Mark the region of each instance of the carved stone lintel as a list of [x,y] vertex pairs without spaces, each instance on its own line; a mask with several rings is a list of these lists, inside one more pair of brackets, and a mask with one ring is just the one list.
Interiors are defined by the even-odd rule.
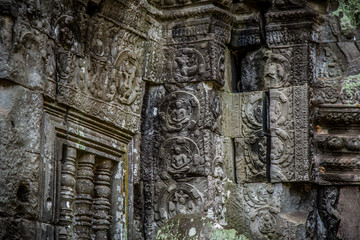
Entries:
[[79,239],[91,239],[92,227],[92,220],[93,214],[92,209],[94,185],[93,180],[94,174],[93,172],[95,160],[95,156],[91,154],[83,154],[78,161],[78,169],[76,187],[77,194],[75,204],[76,208],[75,213],[75,218],[76,222],[75,229],[75,233]]

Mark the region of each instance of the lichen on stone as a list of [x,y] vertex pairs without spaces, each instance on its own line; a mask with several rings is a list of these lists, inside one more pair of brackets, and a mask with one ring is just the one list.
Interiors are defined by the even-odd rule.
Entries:
[[236,230],[234,229],[216,229],[212,232],[211,236],[211,240],[248,240],[248,238],[243,235],[238,235]]
[[346,36],[350,34],[360,26],[360,1],[356,0],[338,0],[339,4],[338,9],[332,13],[336,16],[339,17],[341,29],[344,35],[346,35]]

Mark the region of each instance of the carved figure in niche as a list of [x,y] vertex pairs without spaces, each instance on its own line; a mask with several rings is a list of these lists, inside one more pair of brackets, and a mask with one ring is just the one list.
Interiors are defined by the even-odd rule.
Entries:
[[172,159],[171,164],[172,167],[178,169],[184,166],[188,163],[188,159],[187,155],[181,152],[181,148],[179,146],[175,146],[174,149],[174,155],[172,155]]
[[71,49],[74,43],[74,35],[72,31],[69,27],[65,26],[61,28],[60,27],[59,39],[60,41],[66,49]]
[[176,100],[176,101],[173,105],[175,106],[169,106],[171,107],[175,107],[169,109],[170,115],[170,120],[176,125],[183,123],[187,123],[188,122],[190,118],[191,108],[190,104],[189,104],[182,100]]
[[317,77],[322,78],[332,78],[341,77],[343,74],[342,67],[339,62],[338,59],[332,50],[328,47],[325,47],[321,49],[319,60],[320,59],[321,60],[318,68],[318,72]]
[[199,116],[199,102],[197,98],[193,95],[189,93],[181,91],[176,91],[167,96],[161,104],[159,113],[161,125],[164,130],[169,131],[180,131],[184,129],[192,129],[195,125],[198,120]]
[[112,73],[114,79],[116,84],[117,94],[117,100],[120,102],[128,105],[134,102],[137,97],[140,90],[141,78],[139,71],[139,67],[135,53],[128,50],[126,50],[121,53],[116,61],[115,67]]
[[169,205],[168,207],[170,216],[172,217],[178,214],[189,214],[194,212],[195,208],[195,204],[189,194],[182,190],[178,190],[170,197],[169,201]]
[[192,185],[185,182],[177,182],[176,185],[171,184],[168,186],[161,186],[162,184],[160,181],[157,185],[159,188],[160,186],[158,198],[155,202],[155,219],[160,222],[163,222],[167,219],[173,217],[178,214],[187,214],[198,213],[201,211],[203,204],[203,198],[197,188]]
[[203,58],[199,52],[194,49],[189,48],[185,48],[178,51],[175,56],[173,64],[173,75],[174,79],[178,82],[183,82],[196,81],[205,71],[205,62]]
[[[71,74],[74,70],[74,65],[75,67],[74,60],[74,55],[70,52],[59,52],[57,55],[57,71],[59,75],[60,78],[64,79],[68,79]],[[73,79],[69,79],[70,83],[72,80]]]
[[65,15],[59,18],[56,22],[56,26],[54,32],[56,40],[56,42],[62,46],[62,47],[68,51],[78,51],[80,47],[78,43],[79,37],[77,34],[81,33],[80,32],[79,28],[75,21],[73,17]]
[[257,214],[258,230],[263,234],[270,234],[274,232],[275,232],[276,222],[276,218],[268,211],[264,210],[258,212],[260,213]]
[[248,136],[252,136],[254,135],[250,132],[253,130],[258,130],[262,129],[263,123],[263,99],[262,92],[249,92],[251,93],[244,94],[242,100],[243,104],[242,109],[242,119],[246,125],[247,127],[248,128],[244,128],[244,133],[245,137]]
[[163,179],[168,179],[170,174],[174,178],[185,178],[189,174],[194,173],[198,174],[204,171],[204,167],[200,167],[205,163],[201,159],[199,155],[199,150],[195,142],[188,138],[182,137],[184,138],[177,137],[175,138],[171,138],[165,141],[161,147],[160,151],[160,155],[159,164],[160,174]]
[[277,53],[274,53],[270,50],[265,53],[264,57],[267,59],[265,64],[264,71],[264,76],[265,84],[266,88],[277,88],[282,87],[288,85],[288,72],[290,68],[290,64],[287,58],[282,55]]

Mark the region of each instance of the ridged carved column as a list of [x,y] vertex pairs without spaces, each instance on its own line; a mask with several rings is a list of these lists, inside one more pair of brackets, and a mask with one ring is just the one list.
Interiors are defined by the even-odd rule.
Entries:
[[100,160],[97,166],[95,174],[95,189],[94,208],[94,212],[93,227],[95,231],[95,239],[100,240],[108,239],[108,232],[110,225],[110,217],[109,213],[111,204],[110,203],[110,190],[111,192],[110,186],[111,176],[112,160]]
[[94,176],[93,169],[94,171],[95,156],[91,154],[84,154],[79,158],[78,163],[78,167],[76,187],[76,192],[77,192],[75,204],[76,205],[75,218],[76,222],[75,229],[75,233],[79,239],[91,239],[92,229],[92,220],[93,214],[92,207],[93,199],[94,185],[93,180]]
[[75,165],[76,157],[77,152],[75,148],[68,147],[66,153],[64,162],[62,166],[61,174],[61,178],[60,207],[60,214],[59,225],[63,226],[59,232],[59,240],[67,239],[71,239],[72,233],[72,226],[74,215],[73,204],[75,195],[74,194],[76,180],[75,179],[76,169]]

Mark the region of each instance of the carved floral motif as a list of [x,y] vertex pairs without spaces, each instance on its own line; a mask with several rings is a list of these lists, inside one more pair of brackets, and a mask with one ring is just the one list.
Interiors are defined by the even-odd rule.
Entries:
[[244,160],[246,164],[246,169],[245,171],[248,179],[250,179],[254,176],[265,176],[266,172],[265,168],[266,164],[267,140],[264,134],[263,129],[263,92],[252,92],[250,93],[244,93],[242,99],[242,110],[241,114],[242,120],[244,124],[242,128],[243,130],[244,139],[243,144]]
[[245,216],[250,221],[249,225],[252,230],[254,235],[261,238],[266,237],[271,239],[276,236],[276,231],[277,223],[276,216],[279,211],[278,206],[275,199],[274,188],[272,185],[264,184],[249,184],[244,187],[243,197],[245,202],[244,204]]

